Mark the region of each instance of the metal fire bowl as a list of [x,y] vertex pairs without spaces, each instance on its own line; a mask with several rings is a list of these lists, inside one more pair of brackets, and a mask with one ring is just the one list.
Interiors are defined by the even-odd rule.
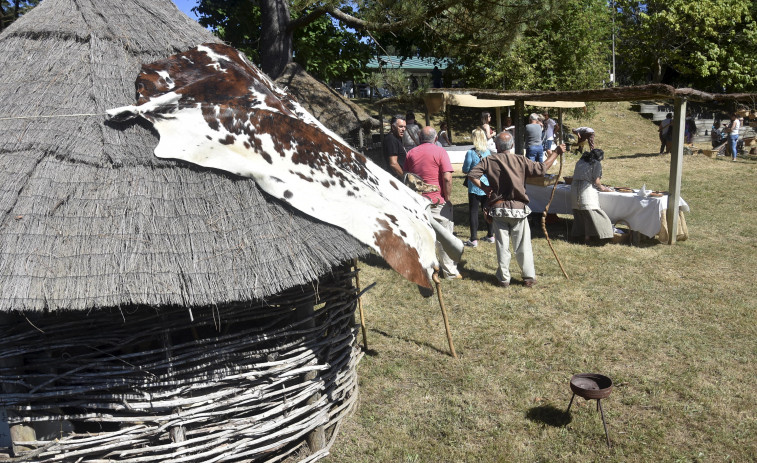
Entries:
[[585,373],[572,376],[570,383],[571,390],[577,395],[586,399],[600,399],[608,397],[611,393],[613,384],[610,378],[601,374],[591,373]]

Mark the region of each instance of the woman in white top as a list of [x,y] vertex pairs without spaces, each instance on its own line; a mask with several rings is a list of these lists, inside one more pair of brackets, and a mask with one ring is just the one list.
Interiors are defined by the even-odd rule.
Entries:
[[493,138],[496,132],[490,127],[491,118],[491,114],[485,111],[481,113],[481,125],[480,127],[483,131],[486,138],[487,144],[487,148],[492,152],[496,152],[496,147],[495,147]]
[[441,122],[440,126],[440,130],[438,134],[438,140],[439,144],[443,147],[451,146],[452,144],[449,138],[448,131],[448,126],[446,122]]
[[736,161],[737,153],[737,146],[739,135],[740,121],[735,113],[731,113],[731,122],[726,130],[729,136],[729,146],[732,158],[732,161]]
[[576,163],[571,184],[571,199],[574,218],[572,236],[577,239],[583,238],[586,243],[595,236],[601,240],[613,238],[613,227],[608,215],[600,208],[598,191],[613,191],[601,184],[602,170],[601,162],[604,156],[603,149],[594,149],[583,154],[580,160]]

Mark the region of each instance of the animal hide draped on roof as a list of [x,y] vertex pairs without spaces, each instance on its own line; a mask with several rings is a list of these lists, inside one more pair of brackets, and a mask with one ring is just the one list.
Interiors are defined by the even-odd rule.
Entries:
[[342,228],[357,239],[378,251],[396,271],[412,282],[430,288],[430,276],[437,263],[435,252],[435,236],[427,212],[428,200],[410,190],[382,169],[349,147],[341,138],[325,127],[234,49],[223,44],[205,44],[144,66],[137,80],[138,105],[108,110],[109,117],[120,120],[141,116],[153,123],[161,138],[154,154],[161,158],[173,158],[251,178],[266,192],[314,218]]

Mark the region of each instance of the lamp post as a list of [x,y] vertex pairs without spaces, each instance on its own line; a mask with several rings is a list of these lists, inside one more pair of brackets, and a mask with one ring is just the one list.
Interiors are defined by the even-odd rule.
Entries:
[[612,8],[612,68],[612,87],[616,86],[616,79],[615,56],[615,17],[616,13],[615,0],[612,0],[611,4]]

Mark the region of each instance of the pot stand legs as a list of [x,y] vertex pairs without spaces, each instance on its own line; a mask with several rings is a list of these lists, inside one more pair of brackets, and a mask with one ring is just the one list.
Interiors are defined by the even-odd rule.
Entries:
[[[597,409],[600,413],[605,433],[606,437],[606,441],[608,448],[611,447],[608,430],[607,427],[606,422],[601,404],[601,399],[597,399]],[[566,411],[566,414],[569,413],[573,401],[576,395],[577,394],[573,393],[569,403],[569,405]]]

